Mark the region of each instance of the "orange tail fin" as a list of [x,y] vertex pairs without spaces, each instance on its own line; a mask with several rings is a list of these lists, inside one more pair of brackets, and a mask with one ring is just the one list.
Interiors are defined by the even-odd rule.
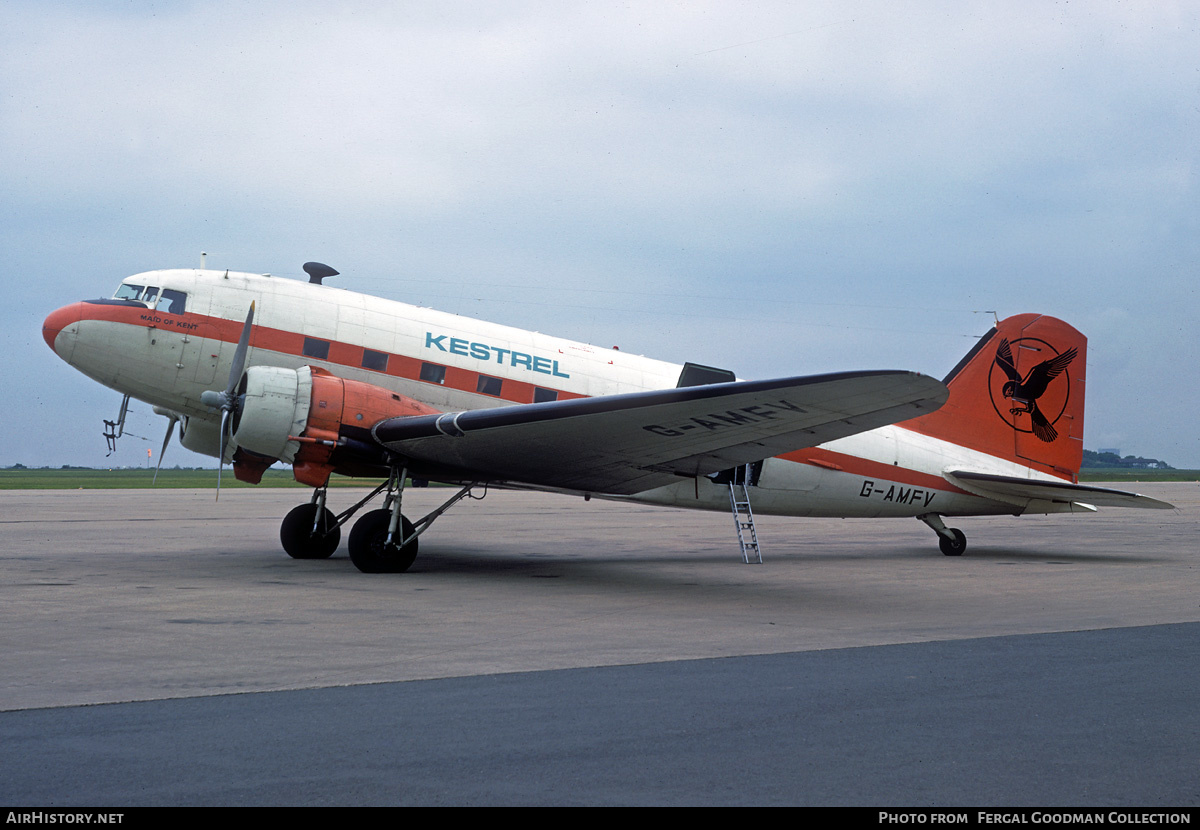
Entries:
[[1046,315],[1020,314],[999,322],[960,362],[944,380],[950,391],[948,402],[937,411],[902,424],[905,428],[1022,464],[1076,482],[1082,458],[1086,338],[1069,324]]

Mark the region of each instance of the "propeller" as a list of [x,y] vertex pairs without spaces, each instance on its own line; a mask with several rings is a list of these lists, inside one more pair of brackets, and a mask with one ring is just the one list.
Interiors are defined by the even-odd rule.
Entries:
[[161,468],[163,457],[172,437],[174,429],[179,418],[173,415],[168,415],[169,422],[168,429],[161,448],[156,467],[154,478],[152,481],[152,486],[156,485],[157,476]]
[[209,407],[222,410],[222,418],[220,434],[220,450],[216,499],[219,500],[220,484],[226,446],[232,421],[240,407],[238,387],[245,369],[245,364],[256,304],[252,301],[233,359],[228,384],[224,391],[208,390],[201,394],[201,402]]

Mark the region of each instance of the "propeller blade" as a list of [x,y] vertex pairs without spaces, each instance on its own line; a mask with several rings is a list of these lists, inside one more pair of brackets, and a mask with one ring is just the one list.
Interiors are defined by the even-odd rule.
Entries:
[[168,429],[161,448],[155,473],[152,483],[152,487],[156,485],[157,476],[161,468],[163,457],[172,437],[175,426],[178,419],[171,417],[169,421]]
[[237,394],[237,388],[244,372],[250,338],[252,332],[256,303],[252,302],[232,360],[227,388],[222,392],[207,390],[201,394],[201,402],[215,409],[219,408],[222,412],[220,432],[219,459],[216,498],[218,502],[225,454],[232,416],[236,413],[240,405]]
[[215,501],[219,501],[219,496],[221,484],[221,479],[224,462],[224,457],[226,446],[228,425],[230,421],[231,411],[227,409],[223,412],[220,433],[218,477],[217,482]]
[[231,366],[229,380],[226,390],[227,399],[231,401],[236,392],[236,388],[245,369],[245,363],[255,310],[255,302],[252,302],[235,352]]

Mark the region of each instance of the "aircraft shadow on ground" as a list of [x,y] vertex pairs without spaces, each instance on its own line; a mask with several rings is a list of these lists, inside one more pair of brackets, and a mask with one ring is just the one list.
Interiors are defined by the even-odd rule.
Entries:
[[[1073,565],[1105,565],[1160,564],[1170,561],[1162,557],[1029,548],[979,546],[960,558],[945,557],[926,546],[909,546],[886,549],[824,548],[817,554],[786,549],[785,545],[765,552],[763,564],[746,565],[736,549],[665,555],[659,552],[638,553],[625,549],[613,555],[586,552],[558,554],[534,553],[518,550],[460,546],[430,547],[424,549],[408,573],[390,575],[394,578],[443,574],[486,575],[500,577],[555,579],[567,577],[626,582],[632,576],[660,583],[694,583],[700,581],[722,581],[742,575],[742,568],[768,572],[774,568],[789,572],[813,564],[878,562],[881,566],[891,563],[927,560],[931,577],[943,575],[957,563]],[[343,548],[328,563],[348,566],[358,577]],[[674,574],[657,570],[666,565],[691,568],[688,573]],[[362,578],[378,578],[363,574]]]

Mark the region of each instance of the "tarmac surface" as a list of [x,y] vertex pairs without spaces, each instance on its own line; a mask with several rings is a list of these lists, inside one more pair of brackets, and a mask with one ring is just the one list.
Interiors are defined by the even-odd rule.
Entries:
[[[0,499],[0,804],[29,806],[189,804],[830,804],[893,806],[1200,806],[1198,541],[1200,486],[1193,484],[1116,485],[1175,503],[1176,511],[1105,509],[1094,515],[955,519],[969,537],[966,557],[943,557],[930,530],[915,520],[758,519],[765,565],[742,564],[730,516],[504,491],[457,505],[421,538],[421,556],[407,575],[363,575],[350,564],[343,548],[329,561],[291,561],[278,546],[278,521],[305,494],[295,490],[191,491],[3,491]],[[406,491],[406,514],[422,516],[450,491]],[[353,490],[332,492],[335,511],[356,500]]]

